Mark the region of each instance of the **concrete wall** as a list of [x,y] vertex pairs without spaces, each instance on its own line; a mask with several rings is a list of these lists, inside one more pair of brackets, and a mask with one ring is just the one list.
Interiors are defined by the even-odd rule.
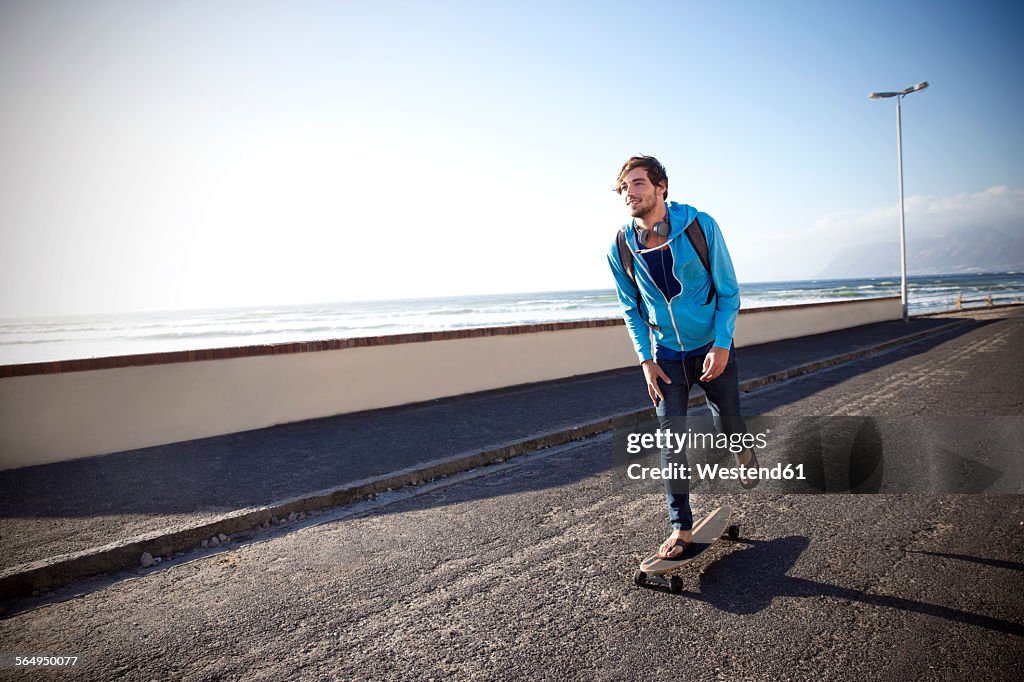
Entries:
[[899,297],[884,298],[823,304],[811,304],[742,310],[737,321],[734,342],[737,347],[755,345],[772,341],[811,335],[878,322],[902,318],[902,307]]
[[[462,333],[420,335],[434,339],[381,343],[340,349],[69,371],[40,367],[40,373],[0,378],[0,470],[200,438],[279,424],[635,365],[637,360],[622,324],[578,327],[571,324],[547,326],[546,330],[477,335]],[[750,345],[901,317],[899,299],[876,300],[743,311],[737,323],[736,345]]]

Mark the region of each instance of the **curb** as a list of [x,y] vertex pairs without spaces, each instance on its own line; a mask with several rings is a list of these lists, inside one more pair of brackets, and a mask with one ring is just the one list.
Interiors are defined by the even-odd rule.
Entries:
[[[37,590],[53,589],[84,578],[138,566],[144,551],[156,557],[194,549],[204,540],[221,533],[229,535],[256,530],[273,518],[349,504],[395,488],[416,485],[456,473],[469,470],[538,450],[578,440],[614,429],[650,415],[652,408],[648,407],[520,441],[508,442],[486,450],[461,453],[382,475],[278,501],[269,505],[235,510],[197,526],[173,530],[154,531],[140,536],[133,541],[124,541],[16,566],[0,572],[0,600],[26,596]],[[740,391],[746,391],[833,366],[974,324],[974,320],[959,320],[946,325],[740,382]],[[703,403],[704,397],[700,395],[689,400],[691,406]]]
[[[868,347],[833,356],[805,364],[793,367],[740,383],[740,391],[749,391],[759,387],[864,357],[900,346],[910,344],[928,337],[937,335],[975,324],[975,320],[959,320],[934,329],[919,332],[887,341]],[[690,404],[694,405],[694,399],[691,398]],[[697,402],[703,400],[702,396]]]

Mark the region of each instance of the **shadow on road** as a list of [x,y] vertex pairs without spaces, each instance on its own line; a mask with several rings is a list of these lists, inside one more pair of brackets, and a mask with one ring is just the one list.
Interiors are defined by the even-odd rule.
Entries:
[[[720,557],[704,568],[699,580],[699,592],[684,593],[683,597],[704,602],[722,611],[744,615],[764,610],[777,597],[815,598],[823,597],[918,613],[969,624],[1024,638],[1024,625],[966,611],[895,596],[872,594],[859,590],[817,581],[785,575],[811,543],[807,536],[792,536],[768,541],[749,540],[747,549],[723,553]],[[952,556],[994,565],[1010,564],[952,554]],[[1013,564],[1019,571],[1021,564]]]
[[976,557],[961,554],[951,553],[934,552],[917,550],[907,550],[908,553],[927,555],[958,560],[975,563],[982,565],[1018,571],[1024,571],[1024,564],[1017,562]]
[[[790,381],[786,386],[786,391],[772,392],[768,391],[763,400],[758,396],[758,411],[764,413],[770,412],[782,406],[796,402],[820,392],[824,388],[837,385],[861,375],[934,350],[943,345],[968,333],[973,333],[1001,320],[980,320],[970,325],[876,354],[832,366],[825,371],[821,370],[804,375],[804,380]],[[738,362],[743,363],[743,349],[739,349]],[[937,406],[939,414],[944,406]]]

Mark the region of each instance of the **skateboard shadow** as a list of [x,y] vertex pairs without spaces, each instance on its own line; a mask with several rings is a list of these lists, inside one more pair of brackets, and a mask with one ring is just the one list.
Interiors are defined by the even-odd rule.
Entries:
[[[773,599],[784,596],[812,598],[825,597],[841,601],[856,601],[874,606],[903,610],[969,624],[1024,638],[1024,625],[962,610],[900,597],[866,593],[862,590],[786,575],[811,542],[806,536],[792,536],[772,540],[748,540],[749,549],[727,552],[703,568],[699,581],[699,592],[684,592],[683,597],[704,602],[720,610],[740,615],[749,615],[760,611],[769,606]],[[955,557],[993,565],[1000,565],[1009,562],[995,562],[956,555]]]

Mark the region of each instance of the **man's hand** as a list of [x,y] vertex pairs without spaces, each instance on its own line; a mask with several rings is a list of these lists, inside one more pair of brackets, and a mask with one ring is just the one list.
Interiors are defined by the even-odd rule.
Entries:
[[704,381],[709,381],[715,379],[723,373],[726,367],[729,356],[729,348],[713,347],[706,355],[703,366],[703,373],[699,380]]
[[642,368],[645,376],[650,398],[656,407],[658,400],[664,401],[664,397],[658,384],[658,379],[662,380],[667,384],[673,383],[654,360],[647,360],[642,363]]

